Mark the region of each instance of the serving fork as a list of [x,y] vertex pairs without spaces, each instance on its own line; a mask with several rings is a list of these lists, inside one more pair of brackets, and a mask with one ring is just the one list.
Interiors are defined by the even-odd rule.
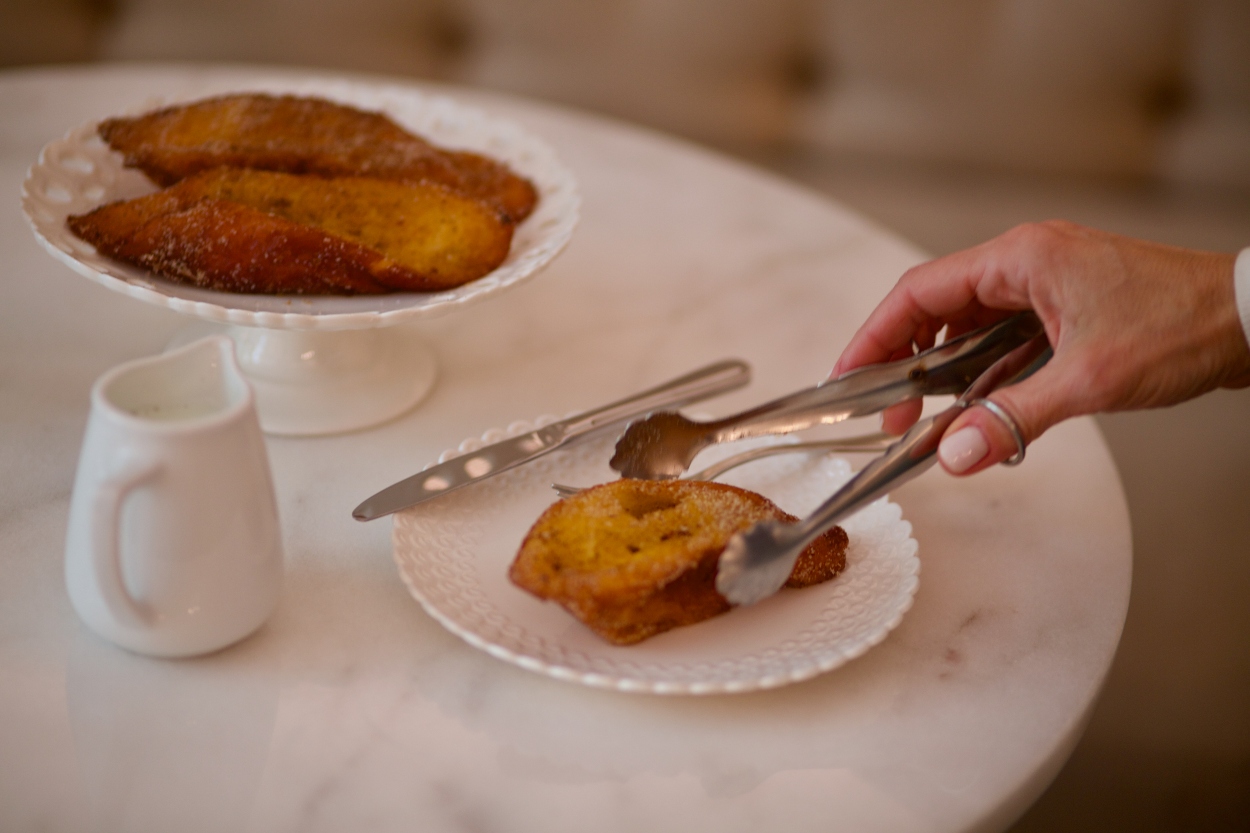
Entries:
[[848,418],[869,415],[906,400],[941,394],[960,394],[992,364],[1042,332],[1041,321],[1031,312],[1022,312],[996,324],[955,337],[905,360],[865,367],[739,413],[712,421],[693,421],[674,411],[660,411],[630,423],[618,442],[609,465],[623,476],[642,479],[670,479],[682,475],[699,452],[713,444],[764,435],[792,433],[819,424],[833,424]]
[[[712,480],[730,470],[762,458],[798,452],[818,451],[822,452],[873,453],[885,450],[898,438],[883,431],[858,436],[765,446],[747,450],[719,461],[684,478],[690,480]],[[570,497],[586,488],[552,482],[551,486],[560,498]]]

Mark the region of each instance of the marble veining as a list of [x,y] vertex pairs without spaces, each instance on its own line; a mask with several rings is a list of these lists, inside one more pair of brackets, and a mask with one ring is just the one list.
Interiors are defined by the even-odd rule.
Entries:
[[[68,497],[92,379],[114,363],[160,351],[186,320],[91,284],[45,255],[14,208],[0,217],[5,302],[0,308],[0,688],[0,827],[6,830],[475,831],[983,831],[1002,829],[1040,792],[1074,745],[1114,653],[1129,598],[1130,545],[1124,499],[1106,448],[1091,420],[1067,422],[1031,447],[1026,464],[959,482],[933,471],[893,495],[913,529],[923,565],[915,605],[885,642],[832,673],[779,690],[703,698],[660,698],[586,689],[498,662],[444,631],[409,596],[391,563],[389,522],[359,525],[348,513],[359,500],[492,426],[596,405],[726,355],[746,358],[757,372],[752,386],[699,407],[720,414],[822,379],[855,327],[919,252],[833,203],[699,149],[555,108],[467,91],[454,93],[543,137],[575,174],[583,191],[583,221],[567,250],[544,273],[486,303],[419,325],[440,359],[440,380],[418,410],[368,432],[314,439],[268,439],[287,554],[285,586],[276,613],[253,638],[208,658],[173,662],[134,657],[99,640],[77,622],[65,596],[61,564]],[[0,190],[12,196],[42,143],[95,116],[130,108],[153,95],[238,88],[252,76],[247,69],[122,66],[0,74]]]

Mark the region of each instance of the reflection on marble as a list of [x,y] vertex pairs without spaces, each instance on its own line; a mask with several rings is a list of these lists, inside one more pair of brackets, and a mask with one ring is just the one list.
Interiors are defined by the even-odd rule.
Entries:
[[[699,407],[721,414],[821,379],[856,325],[918,252],[816,195],[675,142],[549,108],[464,92],[463,97],[519,122],[550,141],[584,188],[584,220],[568,250],[542,275],[486,304],[420,325],[440,360],[441,378],[419,409],[371,431],[316,439],[268,438],[288,558],[283,594],[274,616],[253,638],[213,656],[174,663],[137,658],[97,641],[76,621],[65,597],[60,564],[69,491],[92,378],[113,363],[159,351],[184,321],[87,283],[45,256],[13,207],[0,220],[4,300],[0,313],[0,565],[0,829],[89,830],[143,829],[525,831],[952,831],[1001,829],[1040,792],[1075,742],[1112,658],[1128,602],[1130,546],[1123,496],[1105,447],[1091,420],[1068,422],[1031,448],[1027,464],[958,482],[934,471],[894,495],[914,529],[923,567],[915,606],[885,642],[837,671],[784,689],[739,696],[672,698],[623,695],[554,681],[494,660],[443,631],[408,595],[391,563],[389,523],[358,524],[348,514],[361,498],[434,460],[441,451],[494,425],[596,405],[726,355],[746,357],[757,371],[751,387]],[[244,84],[243,71],[137,67],[0,76],[0,189],[13,193],[42,142],[76,124],[170,89],[205,92]]]

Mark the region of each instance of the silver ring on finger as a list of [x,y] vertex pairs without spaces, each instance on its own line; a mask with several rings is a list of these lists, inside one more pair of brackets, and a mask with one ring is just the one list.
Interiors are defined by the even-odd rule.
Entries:
[[969,402],[969,406],[981,406],[990,412],[1003,424],[1007,427],[1013,437],[1017,447],[1016,453],[1001,462],[1007,466],[1015,466],[1024,461],[1026,450],[1026,444],[1021,431],[1015,421],[1005,409],[988,398],[978,398]]

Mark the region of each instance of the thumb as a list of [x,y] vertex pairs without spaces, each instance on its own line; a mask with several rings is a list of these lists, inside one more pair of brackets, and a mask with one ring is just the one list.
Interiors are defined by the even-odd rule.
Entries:
[[[1081,413],[1079,389],[1065,382],[1072,377],[1065,373],[1061,362],[1053,360],[1032,376],[1018,384],[997,390],[987,397],[993,406],[974,405],[966,409],[947,429],[938,448],[939,461],[950,474],[969,475],[1010,459],[1036,438],[1058,422]],[[996,415],[994,407],[1003,413]]]

